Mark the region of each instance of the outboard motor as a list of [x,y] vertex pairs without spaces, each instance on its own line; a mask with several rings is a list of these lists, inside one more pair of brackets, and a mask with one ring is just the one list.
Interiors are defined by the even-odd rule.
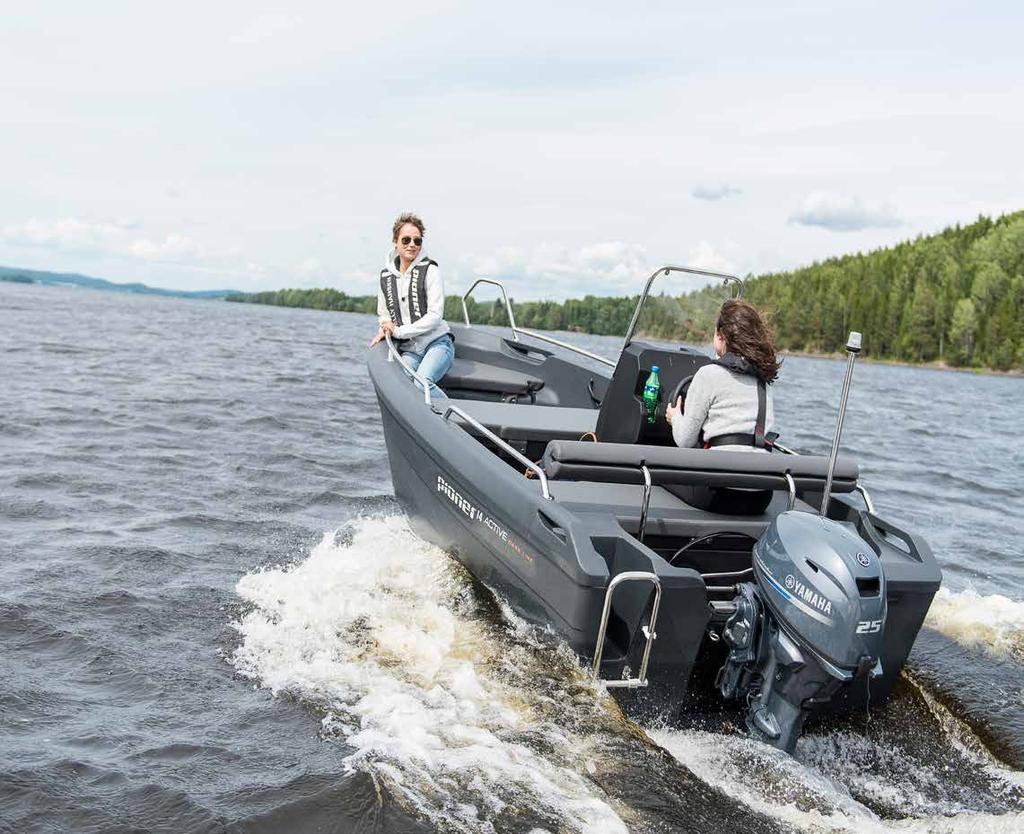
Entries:
[[882,672],[880,660],[886,612],[885,579],[878,557],[864,540],[838,522],[804,512],[788,511],[778,515],[752,549],[755,582],[738,585],[735,608],[722,633],[730,652],[716,682],[725,699],[747,698],[746,724],[754,735],[792,754],[806,714],[813,705],[826,702],[847,686],[863,685]]

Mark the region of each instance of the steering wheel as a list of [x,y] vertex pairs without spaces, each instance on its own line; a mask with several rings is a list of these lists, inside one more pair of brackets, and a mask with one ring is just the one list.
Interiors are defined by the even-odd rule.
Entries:
[[685,397],[695,375],[696,374],[692,374],[680,380],[674,388],[668,401],[668,405],[674,406],[680,396],[683,397],[683,403],[680,409],[680,414],[685,408]]

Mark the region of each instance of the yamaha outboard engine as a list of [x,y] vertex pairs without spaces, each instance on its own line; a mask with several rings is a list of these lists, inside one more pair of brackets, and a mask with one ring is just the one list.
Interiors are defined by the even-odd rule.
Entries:
[[787,511],[778,515],[752,549],[755,582],[737,586],[736,609],[722,633],[730,652],[716,682],[723,697],[748,699],[746,723],[752,733],[777,747],[793,753],[806,714],[813,705],[826,702],[846,686],[867,685],[870,678],[881,674],[880,658],[886,611],[885,579],[876,553],[856,534],[837,522],[805,512]]

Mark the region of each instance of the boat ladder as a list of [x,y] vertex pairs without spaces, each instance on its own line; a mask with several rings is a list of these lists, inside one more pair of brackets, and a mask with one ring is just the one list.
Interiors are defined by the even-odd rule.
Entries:
[[[661,587],[659,578],[655,573],[640,571],[625,571],[614,576],[608,584],[597,638],[596,649],[592,668],[595,675],[609,688],[642,688],[648,685],[646,674],[650,655],[653,643],[657,636],[655,629],[661,600]],[[628,582],[648,582],[654,586],[655,594],[649,624],[641,627],[646,640],[639,671],[636,677],[628,677],[628,665],[624,669],[624,678],[616,680],[600,678],[600,667],[613,596],[617,587]]]

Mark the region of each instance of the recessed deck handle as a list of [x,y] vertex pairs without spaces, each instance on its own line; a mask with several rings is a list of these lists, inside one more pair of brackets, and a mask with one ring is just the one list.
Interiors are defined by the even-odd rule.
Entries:
[[559,525],[542,510],[538,510],[538,516],[542,524],[549,532],[563,543],[567,543],[567,534],[564,528]]
[[552,355],[550,351],[526,345],[521,342],[508,339],[502,339],[504,344],[514,351],[526,357],[537,361],[541,361]]

